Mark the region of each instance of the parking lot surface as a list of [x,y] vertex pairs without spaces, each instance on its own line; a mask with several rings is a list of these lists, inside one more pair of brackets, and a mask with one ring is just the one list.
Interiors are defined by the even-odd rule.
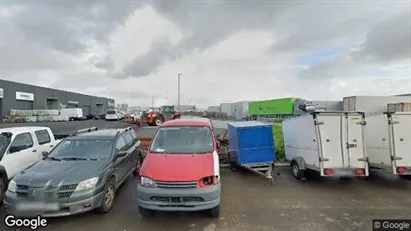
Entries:
[[[256,175],[240,170],[233,172],[227,169],[222,169],[222,194],[221,215],[220,219],[212,219],[202,212],[189,214],[183,213],[158,213],[153,217],[146,219],[139,216],[136,204],[136,191],[137,179],[131,176],[118,191],[114,207],[109,213],[103,214],[92,212],[75,216],[49,219],[48,226],[39,230],[62,231],[88,231],[92,230],[113,231],[126,231],[197,230],[206,231],[225,230],[229,231],[250,230],[313,230],[317,231],[358,230],[372,230],[372,219],[391,218],[411,218],[411,181],[397,179],[381,172],[367,180],[355,179],[351,180],[329,179],[321,179],[312,174],[306,182],[297,181],[292,175],[289,167],[276,169],[279,173],[273,186],[266,186],[263,179]],[[156,127],[137,129],[139,136],[146,136],[153,135]],[[127,125],[121,122],[111,122],[99,121],[100,126],[119,126],[115,123]],[[3,221],[7,214],[1,206],[0,215]],[[16,228],[8,228],[3,224],[0,230],[16,230]],[[30,230],[28,227],[20,230]]]

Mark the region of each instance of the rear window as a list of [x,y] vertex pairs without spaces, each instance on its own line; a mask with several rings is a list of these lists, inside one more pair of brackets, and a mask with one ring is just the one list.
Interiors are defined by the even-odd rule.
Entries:
[[156,153],[179,154],[196,154],[209,153],[214,151],[214,142],[211,131],[209,127],[197,126],[187,126],[183,127],[160,127],[157,132],[153,140],[152,144],[150,148],[150,152]]
[[38,141],[40,145],[45,144],[51,142],[51,139],[48,132],[46,131],[48,130],[38,130],[40,131],[35,131],[35,134]]
[[107,109],[106,114],[113,115],[111,114],[116,114],[116,111],[114,110],[108,110]]

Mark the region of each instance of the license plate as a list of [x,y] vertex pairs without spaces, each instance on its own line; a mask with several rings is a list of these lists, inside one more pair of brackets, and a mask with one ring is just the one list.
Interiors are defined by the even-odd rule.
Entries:
[[21,203],[16,206],[18,210],[33,211],[56,211],[60,209],[60,207],[58,203],[53,203],[35,202],[24,202],[26,203]]
[[335,175],[348,176],[354,175],[354,174],[351,170],[347,169],[339,169],[334,171],[335,173]]

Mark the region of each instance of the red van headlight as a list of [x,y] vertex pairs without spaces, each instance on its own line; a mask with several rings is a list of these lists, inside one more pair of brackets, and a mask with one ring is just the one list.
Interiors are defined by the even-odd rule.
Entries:
[[200,188],[212,186],[217,184],[219,180],[218,176],[208,176],[203,178],[202,178],[199,183],[199,186]]

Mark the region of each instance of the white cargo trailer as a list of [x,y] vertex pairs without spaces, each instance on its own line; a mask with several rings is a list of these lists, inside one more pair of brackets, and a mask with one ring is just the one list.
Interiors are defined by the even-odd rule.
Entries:
[[364,128],[365,124],[364,113],[360,112],[314,112],[314,113],[288,118],[282,122],[283,129],[285,150],[286,159],[291,162],[293,174],[297,179],[303,179],[306,169],[319,171],[321,176],[329,177],[338,176],[342,177],[353,176],[368,176],[368,167],[366,151],[364,141]]
[[371,168],[384,169],[389,171],[396,175],[411,175],[411,112],[395,112],[393,113],[388,113],[377,115],[367,117],[367,127],[365,135],[366,148],[369,160],[369,164]]

